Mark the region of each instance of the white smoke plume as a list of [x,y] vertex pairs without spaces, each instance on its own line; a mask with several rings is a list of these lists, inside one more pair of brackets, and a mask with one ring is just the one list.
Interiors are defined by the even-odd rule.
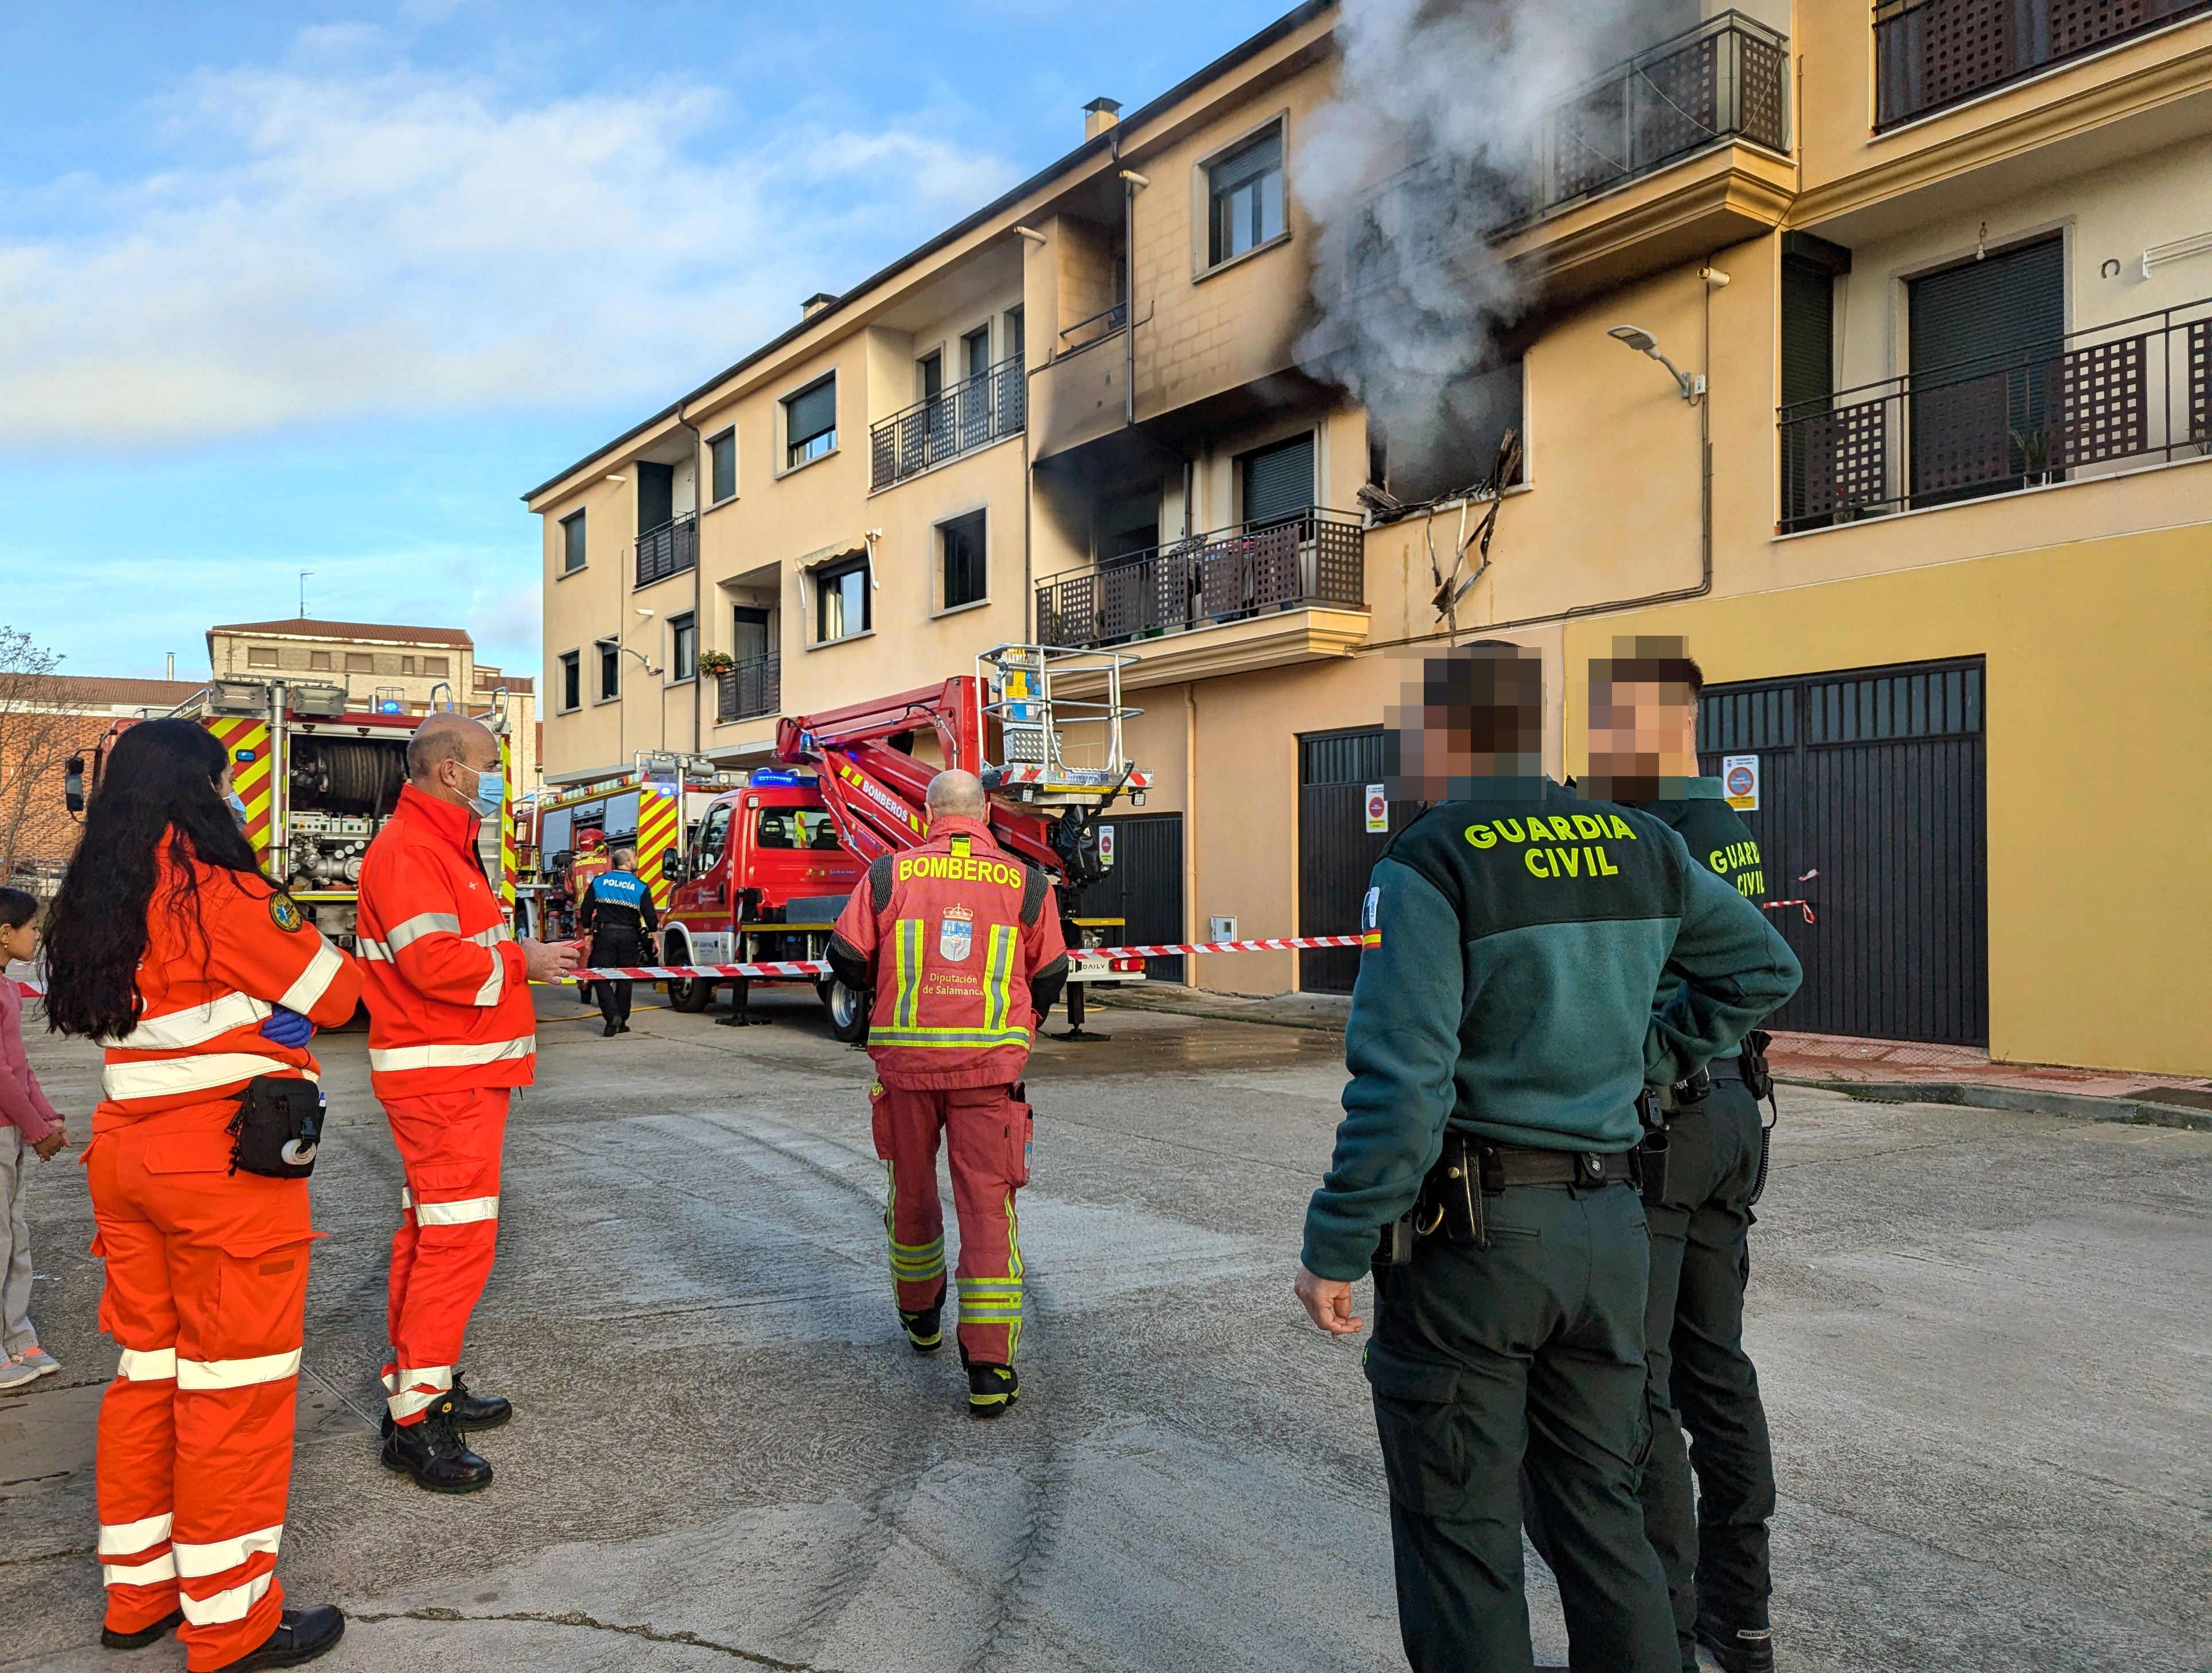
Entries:
[[1559,113],[1601,71],[1698,19],[1696,5],[1667,0],[1343,0],[1338,94],[1310,119],[1296,159],[1295,191],[1321,232],[1312,277],[1318,321],[1299,349],[1306,369],[1354,394],[1387,441],[1393,490],[1402,498],[1431,498],[1478,484],[1490,473],[1498,429],[1516,419],[1517,371],[1498,368],[1504,338],[1534,303],[1541,275],[1519,265],[1510,271],[1487,252],[1492,237],[1528,216],[1557,173]]

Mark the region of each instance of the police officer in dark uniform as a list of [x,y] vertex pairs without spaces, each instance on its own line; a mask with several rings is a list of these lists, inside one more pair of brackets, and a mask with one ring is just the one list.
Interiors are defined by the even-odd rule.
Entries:
[[[1647,1532],[1666,1572],[1684,1673],[1694,1673],[1697,1641],[1704,1640],[1726,1673],[1764,1673],[1771,1667],[1768,1525],[1776,1498],[1769,1436],[1754,1368],[1741,1343],[1748,1230],[1767,1170],[1766,1137],[1758,1098],[1771,1095],[1763,1054],[1765,1035],[1752,1031],[1740,1055],[1719,1057],[1668,1092],[1665,1169],[1646,1183],[1652,1266],[1646,1323],[1652,1450],[1640,1485]],[[1618,643],[1613,657],[1592,660],[1589,673],[1589,794],[1642,808],[1679,834],[1697,866],[1756,903],[1766,891],[1758,842],[1726,800],[1719,780],[1697,776],[1695,726],[1703,673],[1678,638],[1644,638]],[[1656,997],[1663,1010],[1676,985],[1670,976]]]
[[[1644,1325],[1649,1263],[1643,1202],[1629,1183],[1646,1086],[1687,1078],[1795,990],[1797,961],[1753,905],[1691,859],[1678,836],[1650,815],[1577,799],[1540,775],[1541,666],[1535,652],[1487,642],[1428,661],[1401,715],[1396,794],[1442,802],[1401,831],[1373,872],[1346,1050],[1350,1074],[1332,1165],[1310,1207],[1297,1291],[1316,1323],[1338,1335],[1356,1332],[1349,1283],[1374,1263],[1377,1323],[1366,1359],[1389,1490],[1401,1637],[1415,1673],[1529,1668],[1516,1477],[1523,1462],[1547,1522],[1576,1665],[1623,1673],[1673,1673],[1678,1662],[1662,1570],[1645,1536],[1636,1485],[1649,1441]],[[1679,985],[1656,1015],[1650,997],[1668,973]]]
[[[589,963],[594,967],[633,966],[641,963],[640,952],[651,950],[650,938],[658,929],[657,915],[648,885],[637,875],[635,850],[625,848],[612,852],[611,870],[592,879],[583,894],[579,925],[592,935]],[[602,980],[596,984],[605,1037],[629,1031],[633,983],[628,980]]]

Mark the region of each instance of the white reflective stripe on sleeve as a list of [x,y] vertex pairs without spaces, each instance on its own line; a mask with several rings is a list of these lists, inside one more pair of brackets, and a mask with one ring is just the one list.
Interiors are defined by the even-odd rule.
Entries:
[[459,934],[460,928],[459,916],[446,913],[424,913],[408,919],[392,928],[385,937],[384,945],[393,955],[425,934],[441,932]]
[[323,996],[343,968],[343,958],[337,950],[318,937],[320,945],[307,968],[277,1002],[282,1007],[305,1014]]
[[191,1007],[156,1018],[141,1019],[127,1034],[102,1041],[103,1044],[134,1050],[174,1050],[199,1044],[236,1029],[264,1021],[271,1014],[271,1006],[235,990],[199,1006]]
[[171,1513],[163,1513],[124,1524],[99,1525],[97,1550],[101,1557],[130,1555],[143,1551],[168,1538],[173,1521]]
[[205,1598],[197,1598],[188,1592],[180,1593],[178,1602],[188,1622],[196,1626],[218,1625],[243,1619],[267,1591],[272,1576],[265,1573],[244,1585],[217,1592]]
[[122,1349],[118,1367],[118,1376],[136,1382],[173,1381],[177,1374],[177,1356],[173,1348],[152,1350]]
[[284,1060],[251,1053],[220,1053],[160,1060],[109,1063],[102,1072],[102,1086],[108,1097],[118,1101],[168,1096],[248,1081],[264,1074],[318,1080],[319,1076]]
[[450,1226],[497,1220],[500,1198],[494,1196],[439,1202],[419,1202],[414,1209],[419,1226]]
[[498,1005],[503,992],[505,976],[505,960],[495,949],[491,974],[474,997],[473,1004],[480,1008]]
[[204,1361],[180,1358],[177,1362],[177,1382],[180,1391],[199,1391],[232,1389],[280,1381],[297,1375],[302,1360],[302,1350],[296,1349],[283,1354],[240,1359]]
[[207,1578],[242,1565],[257,1550],[277,1554],[284,1526],[282,1523],[233,1538],[198,1544],[177,1540],[173,1546],[179,1577],[185,1579]]
[[477,933],[469,938],[477,946],[494,947],[512,939],[510,931],[503,923]]
[[138,1565],[101,1565],[102,1582],[104,1585],[139,1585],[161,1584],[173,1581],[179,1577],[175,1558],[170,1552],[165,1552],[155,1558]]
[[369,962],[389,962],[392,955],[389,947],[382,942],[363,936],[356,936],[355,951],[358,958]]
[[512,1040],[477,1044],[440,1044],[371,1049],[368,1055],[372,1071],[395,1072],[440,1068],[475,1066],[532,1056],[535,1050],[535,1034]]

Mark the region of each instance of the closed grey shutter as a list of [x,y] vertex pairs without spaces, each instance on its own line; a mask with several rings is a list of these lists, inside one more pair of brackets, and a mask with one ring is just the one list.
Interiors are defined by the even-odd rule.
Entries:
[[2056,236],[1910,282],[1911,367],[1915,380],[1955,372],[1968,375],[2055,356],[2064,332],[2063,240]]
[[1311,506],[1315,502],[1314,436],[1309,433],[1246,456],[1243,460],[1243,516],[1247,522],[1267,521]]
[[836,384],[834,377],[788,401],[787,438],[793,445],[836,428]]
[[1826,270],[1785,259],[1781,268],[1781,403],[1786,409],[1832,393],[1833,278]]

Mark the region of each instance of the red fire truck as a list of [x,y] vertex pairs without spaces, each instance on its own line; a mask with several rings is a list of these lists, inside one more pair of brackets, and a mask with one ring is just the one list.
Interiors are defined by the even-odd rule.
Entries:
[[[836,916],[874,858],[921,843],[927,782],[946,766],[977,772],[991,794],[991,828],[1006,849],[1051,874],[1074,965],[1068,987],[1070,1022],[1079,1036],[1089,983],[1142,982],[1143,961],[1088,952],[1121,921],[1076,916],[1081,890],[1103,874],[1096,829],[1098,815],[1124,794],[1140,805],[1150,782],[1125,757],[1119,681],[1123,658],[1030,646],[999,646],[979,659],[975,674],[817,715],[784,719],[778,730],[779,768],[752,772],[747,788],[716,798],[684,850],[665,861],[675,897],[661,958],[667,965],[820,960]],[[813,980],[841,1039],[856,1039],[866,1025],[860,999],[831,977]],[[696,977],[668,984],[677,1009],[704,1010],[720,981]],[[748,981],[733,983],[736,1016],[744,1018]]]

